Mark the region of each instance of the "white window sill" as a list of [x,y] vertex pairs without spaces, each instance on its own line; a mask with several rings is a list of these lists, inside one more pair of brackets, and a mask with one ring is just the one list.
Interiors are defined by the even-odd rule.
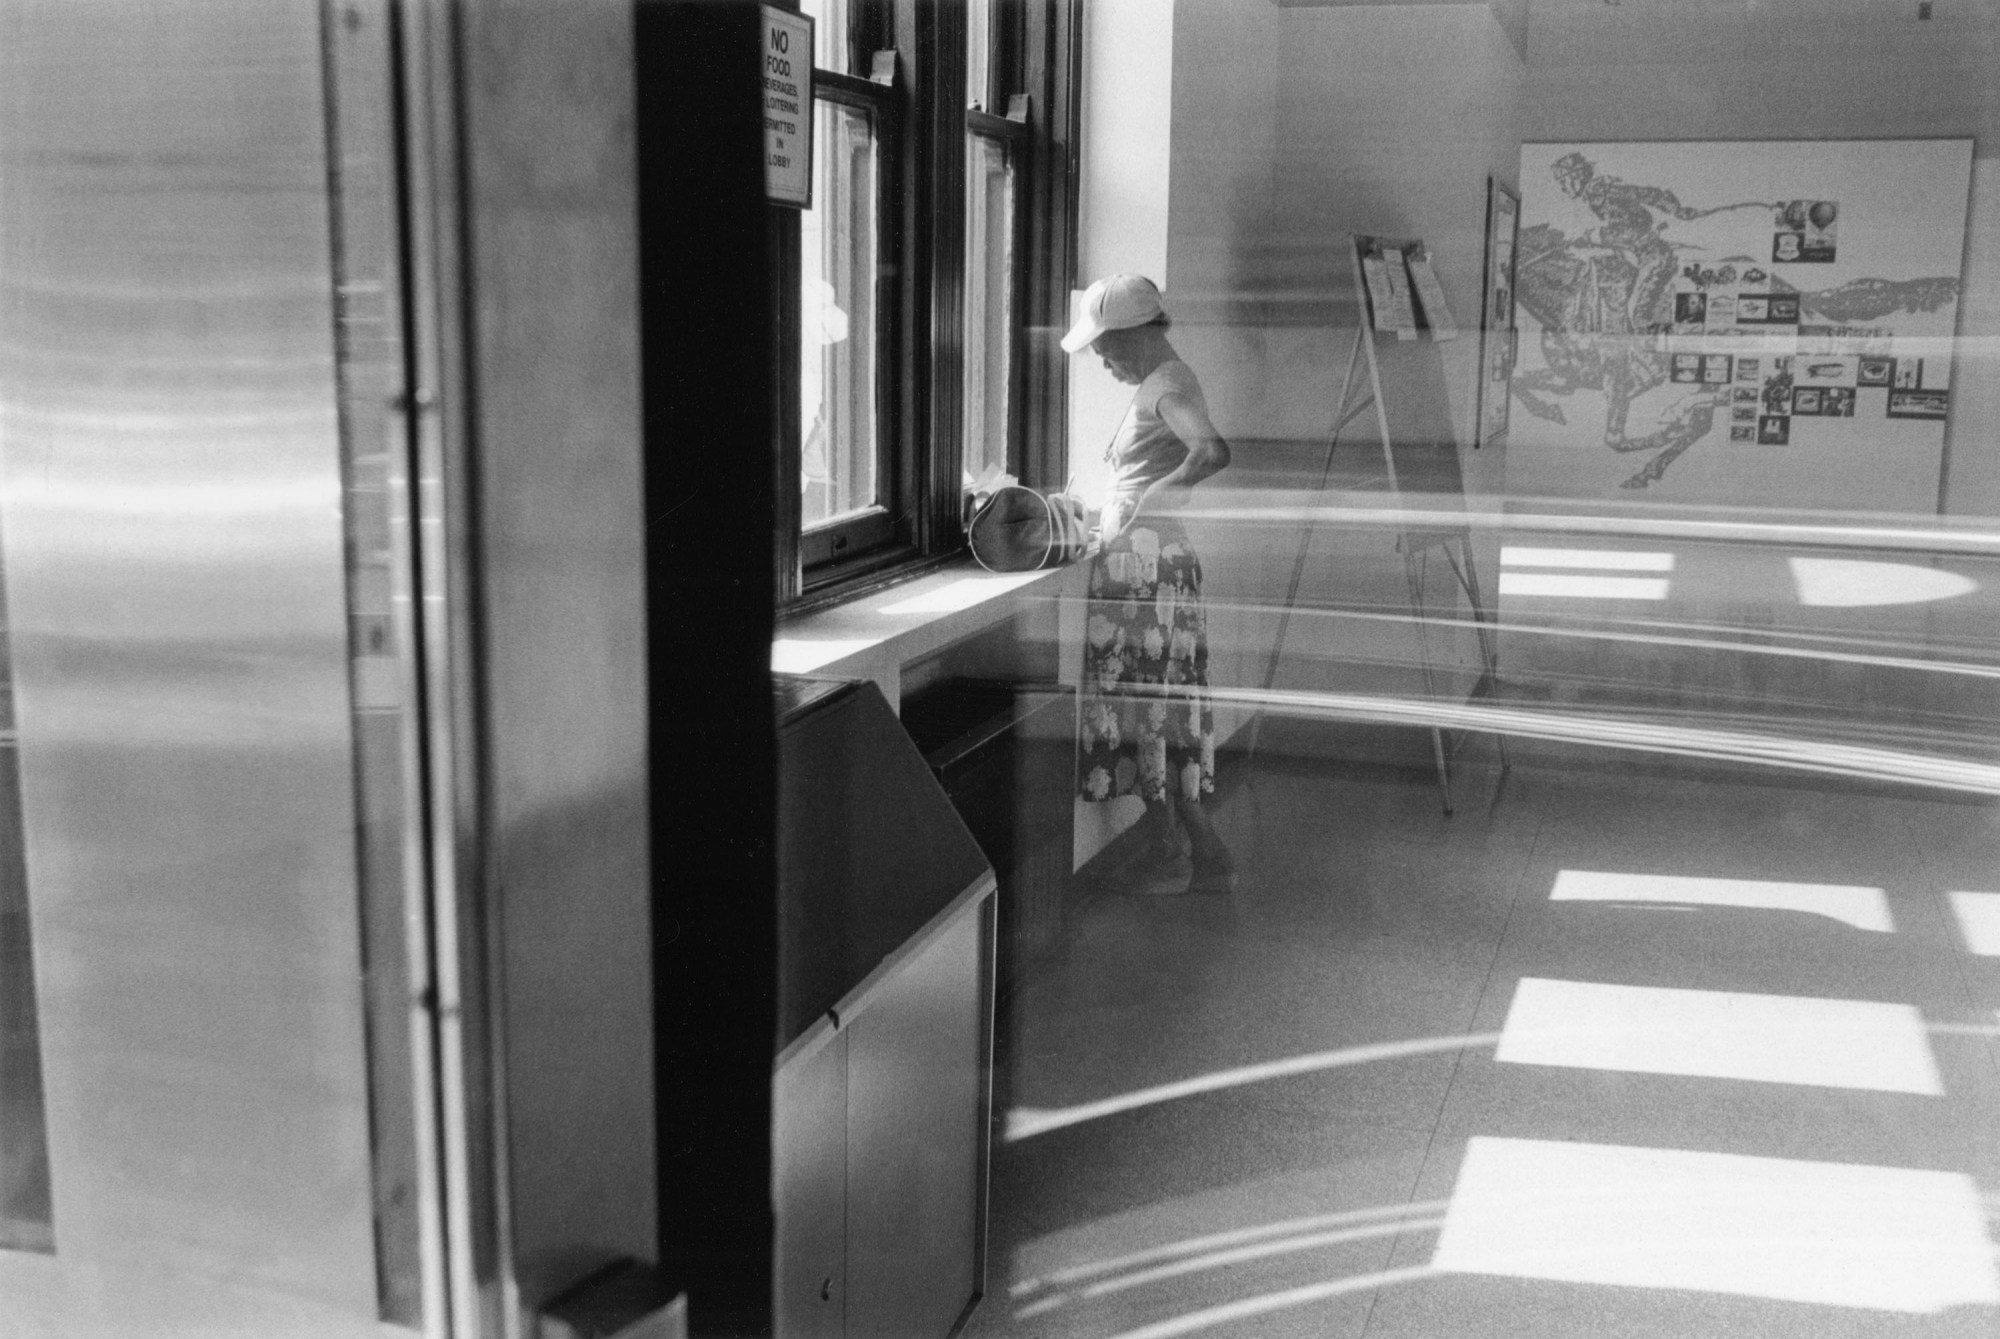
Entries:
[[955,643],[1028,611],[1046,614],[1051,635],[1057,626],[1060,598],[1083,593],[1087,564],[1081,563],[1044,571],[994,574],[968,561],[857,599],[780,622],[773,640],[772,671],[816,676],[874,680],[893,709],[900,706],[903,669]]

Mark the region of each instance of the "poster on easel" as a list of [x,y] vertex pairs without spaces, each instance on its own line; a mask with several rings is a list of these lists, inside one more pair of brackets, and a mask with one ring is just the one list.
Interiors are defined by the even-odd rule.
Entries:
[[[1455,508],[1463,505],[1463,484],[1455,430],[1451,420],[1443,359],[1438,346],[1458,333],[1434,276],[1429,250],[1422,241],[1356,233],[1352,243],[1364,301],[1360,324],[1369,337],[1357,346],[1357,356],[1366,354],[1359,369],[1375,405],[1389,486],[1402,493],[1429,498]],[[1379,266],[1386,276],[1405,275],[1400,291],[1391,278],[1379,282],[1370,271]],[[1420,268],[1425,278],[1421,286],[1408,275]]]
[[1515,495],[1836,510],[1935,512],[1945,450],[1973,142],[1958,140],[1525,144],[1514,300],[1521,332],[1509,386],[1508,490]]
[[[1407,624],[1415,630],[1425,701],[1451,704],[1492,695],[1499,688],[1497,628],[1482,597],[1468,521],[1463,517],[1464,486],[1439,344],[1459,334],[1427,247],[1421,239],[1350,234],[1353,288],[1357,306],[1352,345],[1339,389],[1314,498],[1326,494],[1337,448],[1350,426],[1370,418],[1382,465],[1379,483],[1396,511],[1395,548],[1404,566],[1409,598]],[[1276,683],[1316,528],[1313,521],[1302,528],[1262,687],[1269,693]],[[1467,737],[1454,726],[1455,743],[1446,746],[1447,726],[1435,717],[1427,722],[1445,814],[1452,813],[1451,758]],[[1434,607],[1430,594],[1433,554],[1464,600],[1470,619]],[[1470,628],[1472,659],[1438,654],[1433,632],[1461,633]],[[1495,750],[1503,772],[1507,767],[1505,744],[1496,738]],[[1466,670],[1471,682],[1446,686]]]

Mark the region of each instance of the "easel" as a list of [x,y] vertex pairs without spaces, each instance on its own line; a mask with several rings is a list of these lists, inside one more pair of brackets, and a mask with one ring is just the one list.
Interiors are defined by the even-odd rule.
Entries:
[[[1442,417],[1443,393],[1441,362],[1422,332],[1433,329],[1414,293],[1411,299],[1418,335],[1415,341],[1377,330],[1374,303],[1365,274],[1364,256],[1400,251],[1391,263],[1401,265],[1424,250],[1422,242],[1353,234],[1349,250],[1360,318],[1341,387],[1314,498],[1323,498],[1330,479],[1336,447],[1345,428],[1371,407],[1375,412],[1389,492],[1400,498],[1403,478],[1415,464],[1441,492],[1463,493],[1454,432]],[[1411,612],[1419,631],[1420,659],[1427,697],[1439,698],[1423,595],[1429,553],[1441,549],[1472,610],[1483,669],[1469,696],[1489,695],[1497,682],[1498,658],[1493,619],[1483,607],[1467,525],[1401,530],[1396,543],[1406,568]],[[1267,693],[1273,688],[1314,531],[1310,522],[1302,532],[1264,684]],[[1458,746],[1447,751],[1441,726],[1432,725],[1430,732],[1444,814],[1453,813],[1449,766]],[[1400,432],[1392,425],[1391,396],[1385,393],[1385,354],[1397,365],[1390,381],[1422,383],[1397,407],[1406,411]],[[1495,737],[1503,774],[1508,767],[1504,738]],[[1423,360],[1398,356],[1417,347],[1427,351]],[[1261,714],[1252,737],[1251,752],[1254,757],[1262,726]],[[1399,449],[1406,456],[1404,471],[1398,469]],[[1365,358],[1366,382],[1357,377]]]

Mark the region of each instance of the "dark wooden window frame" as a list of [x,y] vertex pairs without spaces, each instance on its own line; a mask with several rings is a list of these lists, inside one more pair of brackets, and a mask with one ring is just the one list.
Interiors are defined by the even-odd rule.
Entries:
[[[877,253],[874,311],[879,328],[875,351],[875,464],[879,504],[845,518],[800,532],[799,564],[809,571],[826,571],[857,557],[865,564],[875,555],[894,554],[909,546],[910,536],[897,519],[908,516],[909,477],[899,466],[899,399],[894,375],[898,348],[895,313],[898,296],[895,280],[901,249],[901,222],[893,205],[900,197],[904,164],[905,112],[893,86],[828,70],[815,72],[815,111],[821,100],[867,113],[875,140],[878,175],[875,200]],[[794,341],[791,356],[796,366],[800,346]]]
[[966,109],[964,6],[936,0],[856,0],[852,8],[849,52],[821,55],[817,97],[870,108],[877,118],[881,172],[877,429],[881,509],[803,533],[799,489],[800,229],[796,212],[773,207],[771,270],[777,281],[771,325],[779,394],[775,450],[780,484],[773,549],[779,608],[795,613],[849,599],[952,560],[964,551],[961,506],[963,364],[965,153],[968,133],[1005,139],[1016,164],[1015,342],[1010,361],[1010,458],[1014,472],[1037,485],[1060,486],[1066,475],[1066,361],[1059,347],[1075,265],[1075,134],[1078,99],[1080,0],[995,0],[991,41],[990,105],[1027,110],[1023,120]]

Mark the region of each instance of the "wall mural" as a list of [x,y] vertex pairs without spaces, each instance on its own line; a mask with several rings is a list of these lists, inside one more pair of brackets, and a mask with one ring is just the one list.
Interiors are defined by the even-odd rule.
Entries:
[[1947,421],[1971,160],[1970,140],[1931,141],[1530,144],[1522,149],[1523,208],[1515,277],[1521,342],[1510,389],[1516,406],[1508,459],[1509,489],[1517,494],[1568,497],[1654,497],[1671,501],[1882,510],[1934,510]]

